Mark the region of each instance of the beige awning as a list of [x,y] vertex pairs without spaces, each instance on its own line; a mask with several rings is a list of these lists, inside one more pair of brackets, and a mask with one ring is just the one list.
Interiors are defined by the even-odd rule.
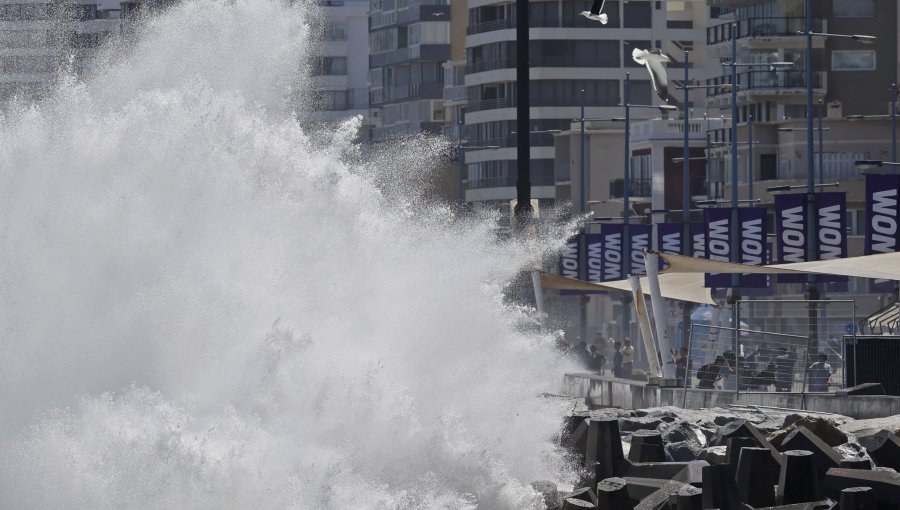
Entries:
[[660,272],[665,274],[680,273],[756,273],[779,274],[790,273],[823,274],[893,280],[900,280],[900,252],[827,260],[758,266],[711,260],[665,253],[658,254],[668,265]]
[[[671,274],[660,275],[659,279],[662,297],[701,304],[717,305],[711,294],[711,289],[703,288],[703,275],[671,273]],[[541,272],[541,283],[544,288],[562,290],[585,291],[595,291],[632,292],[628,280],[621,280],[598,283],[591,283],[580,280]],[[649,283],[646,276],[640,279],[641,287],[645,294],[649,294]]]

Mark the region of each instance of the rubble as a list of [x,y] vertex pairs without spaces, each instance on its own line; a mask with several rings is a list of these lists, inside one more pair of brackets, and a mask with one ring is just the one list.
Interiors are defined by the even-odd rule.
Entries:
[[575,492],[556,495],[555,487],[534,485],[548,500],[547,508],[590,508],[636,510],[689,510],[711,508],[739,510],[768,508],[786,510],[892,508],[900,510],[900,462],[900,416],[871,420],[857,420],[837,415],[807,414],[797,411],[750,408],[685,410],[667,407],[632,411],[607,408],[573,416],[566,421],[562,443],[587,471]]

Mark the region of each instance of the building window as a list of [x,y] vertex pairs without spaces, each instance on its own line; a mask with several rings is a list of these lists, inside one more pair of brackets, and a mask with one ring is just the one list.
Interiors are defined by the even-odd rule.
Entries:
[[340,75],[347,75],[347,65],[345,57],[322,57],[319,61],[314,74],[323,76]]
[[832,71],[871,71],[876,69],[876,64],[875,51],[871,50],[845,50],[841,51],[832,51]]
[[833,17],[850,18],[871,17],[875,17],[875,0],[833,0]]
[[649,1],[631,1],[624,4],[623,8],[624,20],[624,28],[652,28],[652,9]]
[[346,20],[326,20],[324,27],[324,39],[327,41],[347,41],[346,26]]

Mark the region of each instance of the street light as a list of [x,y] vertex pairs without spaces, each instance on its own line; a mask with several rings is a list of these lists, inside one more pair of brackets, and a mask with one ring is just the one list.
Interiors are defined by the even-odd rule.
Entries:
[[[776,186],[768,187],[767,186],[766,191],[771,193],[774,192],[788,191],[796,189],[802,189],[808,187],[805,185],[780,185]],[[841,184],[838,182],[834,182],[832,183],[823,183],[818,186],[822,187],[836,187]]]
[[[807,182],[806,189],[807,193],[806,208],[807,225],[806,234],[806,261],[812,261],[816,259],[817,239],[815,232],[815,223],[813,219],[815,215],[814,150],[813,104],[813,37],[831,37],[852,39],[864,44],[873,44],[877,37],[857,34],[835,34],[820,32],[813,32],[812,0],[806,0],[806,32],[798,32],[799,35],[806,35],[806,81],[807,153]],[[817,288],[815,275],[808,275],[808,298],[810,302],[808,316],[810,326],[809,351],[818,351],[818,317],[814,301],[818,300],[820,296]]]
[[888,115],[850,115],[846,117],[849,120],[887,119],[891,120],[892,154],[891,160],[897,163],[897,147],[896,124],[897,100],[899,91],[898,86],[895,82],[889,89],[891,98],[891,113]]
[[895,162],[876,160],[858,160],[853,163],[858,169],[863,170],[868,170],[885,166],[900,167],[900,162]]

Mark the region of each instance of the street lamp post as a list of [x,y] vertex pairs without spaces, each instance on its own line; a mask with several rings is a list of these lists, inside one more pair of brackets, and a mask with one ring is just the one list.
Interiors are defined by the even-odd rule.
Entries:
[[752,201],[754,192],[753,189],[753,116],[752,114],[748,116],[748,169],[747,173],[748,177],[748,198]]
[[[580,177],[579,185],[580,191],[580,211],[583,222],[586,212],[586,187],[585,182],[586,176],[585,165],[585,91],[583,88],[580,92]],[[587,246],[585,233],[587,232],[586,225],[581,228],[581,235],[579,237],[579,279],[587,281]],[[587,304],[590,299],[587,294],[581,293],[579,296],[579,324],[582,341],[587,342]]]
[[[837,34],[813,32],[813,15],[812,0],[806,0],[806,32],[806,53],[805,57],[806,73],[807,166],[806,205],[807,220],[806,239],[806,261],[812,261],[817,259],[817,245],[815,237],[815,202],[814,157],[813,92],[813,71],[812,44],[813,36],[847,38],[866,44],[871,44],[877,39],[873,36],[854,34]],[[810,302],[808,309],[808,317],[810,326],[808,353],[818,352],[818,316],[815,303],[820,297],[816,284],[816,275],[809,275],[807,298]]]

